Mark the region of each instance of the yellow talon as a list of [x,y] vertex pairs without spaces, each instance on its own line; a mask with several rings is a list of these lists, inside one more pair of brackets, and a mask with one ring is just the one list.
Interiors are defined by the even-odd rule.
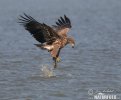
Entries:
[[59,58],[58,56],[56,59],[57,62],[60,62],[61,60],[60,56]]

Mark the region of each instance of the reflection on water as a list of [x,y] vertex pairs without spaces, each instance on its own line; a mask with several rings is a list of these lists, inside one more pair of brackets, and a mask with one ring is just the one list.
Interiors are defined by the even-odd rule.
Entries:
[[47,77],[54,77],[55,76],[54,69],[53,68],[49,68],[49,66],[47,65],[43,65],[41,69],[42,73],[42,76]]
[[[121,97],[121,82],[120,84],[121,76],[121,14],[120,10],[121,8],[121,0],[64,0],[18,0],[0,0],[0,100],[88,100],[89,95],[88,94],[88,89],[101,90],[107,89],[115,90],[115,94],[120,95]],[[17,21],[17,17],[24,12],[29,14],[39,21],[44,22],[50,25],[54,23],[57,18],[65,14],[72,20],[72,24],[73,28],[71,29],[70,34],[75,38],[76,42],[76,46],[73,50],[70,46],[65,47],[61,52],[60,56],[62,61],[58,65],[58,69],[52,69],[52,60],[49,53],[46,51],[41,50],[34,46],[37,42],[22,26],[18,25]]]

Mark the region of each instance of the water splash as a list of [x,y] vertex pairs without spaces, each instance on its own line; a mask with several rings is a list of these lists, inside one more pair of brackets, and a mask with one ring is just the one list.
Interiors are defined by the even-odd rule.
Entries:
[[48,65],[42,65],[41,72],[42,70],[42,76],[46,77],[50,77],[48,78],[53,77],[55,76],[55,74],[54,69],[49,67]]

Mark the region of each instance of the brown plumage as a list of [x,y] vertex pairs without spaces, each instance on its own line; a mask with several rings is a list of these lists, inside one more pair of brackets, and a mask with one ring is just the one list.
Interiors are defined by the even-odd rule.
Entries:
[[60,17],[56,23],[56,25],[52,25],[52,27],[49,26],[44,23],[40,23],[30,16],[25,14],[24,12],[24,16],[21,16],[20,14],[19,23],[23,25],[27,31],[29,31],[34,38],[39,42],[42,44],[35,44],[36,46],[41,48],[42,49],[48,50],[53,58],[54,62],[54,68],[58,67],[57,66],[57,59],[58,61],[60,51],[65,45],[70,44],[71,44],[73,48],[75,44],[75,43],[74,39],[72,37],[68,37],[67,32],[68,34],[68,32],[71,27],[71,22],[69,18],[65,15],[63,16],[65,17]]

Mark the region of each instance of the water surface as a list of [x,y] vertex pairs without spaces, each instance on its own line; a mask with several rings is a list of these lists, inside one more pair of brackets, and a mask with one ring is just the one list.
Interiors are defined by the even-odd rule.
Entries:
[[[26,0],[1,0],[0,3],[0,100],[88,100],[89,97],[88,92],[89,89],[98,90],[102,90],[111,89],[115,91],[117,95],[121,96],[121,10],[121,0],[64,0]],[[29,14],[41,22],[44,22],[50,25],[54,23],[57,18],[65,14],[71,19],[73,28],[71,30],[69,34],[75,38],[76,42],[76,46],[73,50],[69,45],[61,51],[61,55],[62,62],[58,66],[55,72],[57,76],[55,77],[46,78],[41,76],[42,72],[41,69],[43,65],[49,65],[49,67],[52,67],[52,61],[50,55],[45,51],[39,49],[32,44],[38,43],[22,26],[18,25],[17,21],[17,17],[24,12]]]

